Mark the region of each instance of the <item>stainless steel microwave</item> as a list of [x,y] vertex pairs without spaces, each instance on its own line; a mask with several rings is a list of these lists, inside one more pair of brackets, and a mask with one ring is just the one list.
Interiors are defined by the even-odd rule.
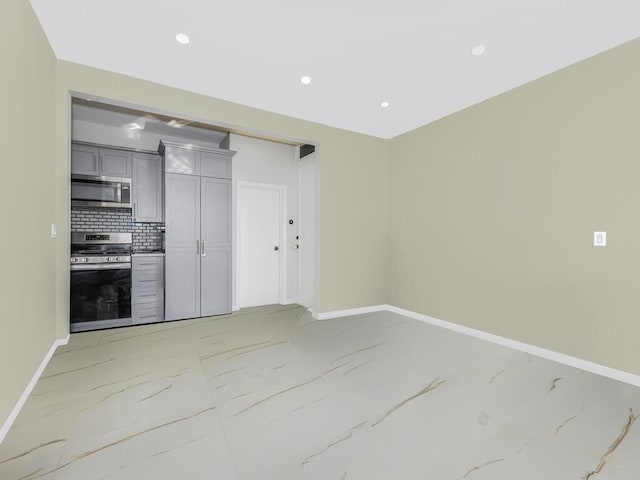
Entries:
[[131,179],[125,178],[79,175],[76,174],[71,176],[71,206],[85,206],[119,208],[131,208]]

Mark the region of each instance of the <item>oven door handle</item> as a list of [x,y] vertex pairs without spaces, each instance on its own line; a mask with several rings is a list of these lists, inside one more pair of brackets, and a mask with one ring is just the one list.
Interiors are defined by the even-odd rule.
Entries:
[[91,264],[71,264],[70,267],[71,271],[87,271],[110,270],[116,270],[131,269],[131,263],[113,263]]

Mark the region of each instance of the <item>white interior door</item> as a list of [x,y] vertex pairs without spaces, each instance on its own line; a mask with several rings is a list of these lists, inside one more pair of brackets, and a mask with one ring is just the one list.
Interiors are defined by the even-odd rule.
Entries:
[[273,185],[244,184],[238,183],[237,217],[238,255],[237,301],[239,307],[243,307],[276,304],[282,302],[283,264],[285,250],[283,230],[285,187]]

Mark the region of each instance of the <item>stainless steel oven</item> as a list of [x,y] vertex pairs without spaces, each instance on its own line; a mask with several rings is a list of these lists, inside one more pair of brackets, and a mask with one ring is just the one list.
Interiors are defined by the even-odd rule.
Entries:
[[128,233],[72,233],[70,276],[70,315],[71,331],[75,332],[131,325],[131,257],[132,235]]
[[78,206],[110,207],[123,208],[131,208],[131,179],[114,177],[97,177],[77,174],[71,176],[71,206]]

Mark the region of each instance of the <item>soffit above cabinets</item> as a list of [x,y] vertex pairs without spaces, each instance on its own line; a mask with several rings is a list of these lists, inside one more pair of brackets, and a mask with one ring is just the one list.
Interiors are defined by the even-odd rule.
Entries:
[[170,138],[178,138],[185,142],[202,143],[209,145],[218,145],[227,136],[228,132],[207,128],[200,124],[183,120],[142,112],[101,103],[85,101],[81,99],[73,99],[72,114],[74,121],[83,122],[122,129],[124,133],[134,133],[142,131],[151,133],[157,136],[166,136]]
[[[362,0],[309,2],[294,0],[212,2],[208,0],[184,0],[177,2],[114,0],[90,3],[85,0],[30,0],[58,58],[132,76],[303,119],[385,138],[396,136],[640,36],[640,2],[636,0],[531,0],[524,2],[509,0],[460,0],[455,2],[439,0],[400,0],[393,2],[374,2]],[[472,56],[471,49],[478,44],[487,45],[483,56]],[[191,37],[188,45],[179,44],[174,37],[183,32]],[[299,82],[303,74],[313,78],[309,86]],[[380,108],[381,102],[389,102],[389,108]]]

